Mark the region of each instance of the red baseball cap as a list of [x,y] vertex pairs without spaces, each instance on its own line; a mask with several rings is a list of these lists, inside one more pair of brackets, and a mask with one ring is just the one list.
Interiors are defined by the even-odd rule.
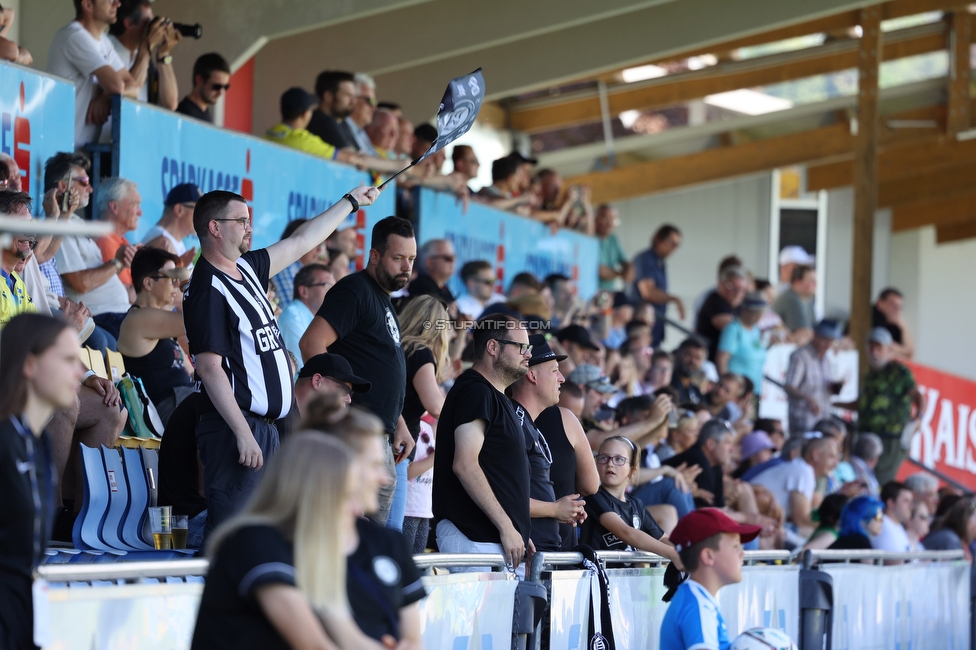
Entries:
[[669,537],[679,552],[718,533],[739,533],[742,542],[749,542],[758,536],[761,531],[761,526],[739,524],[733,520],[717,508],[702,508],[693,511],[680,519]]

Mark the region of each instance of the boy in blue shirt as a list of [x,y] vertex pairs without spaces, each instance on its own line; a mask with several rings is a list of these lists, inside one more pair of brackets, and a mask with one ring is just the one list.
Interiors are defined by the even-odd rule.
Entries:
[[671,603],[661,625],[659,650],[727,650],[730,644],[727,628],[717,603],[716,596],[721,587],[742,581],[741,571],[744,554],[741,543],[752,541],[759,533],[762,527],[738,524],[717,508],[704,508],[693,511],[680,520],[670,536],[688,573],[683,574],[670,564],[663,579],[669,590],[662,600]]

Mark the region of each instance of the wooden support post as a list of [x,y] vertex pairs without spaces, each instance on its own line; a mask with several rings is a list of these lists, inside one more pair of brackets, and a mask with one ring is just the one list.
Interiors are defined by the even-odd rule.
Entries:
[[966,6],[958,6],[951,16],[948,47],[950,67],[949,72],[947,133],[950,137],[970,129],[970,82],[971,20]]
[[855,139],[854,170],[854,212],[850,334],[858,350],[863,350],[860,356],[862,372],[867,366],[863,348],[871,323],[871,306],[873,247],[875,216],[878,200],[877,152],[878,148],[878,77],[882,51],[881,6],[875,5],[861,10],[860,21],[862,32],[859,53],[859,86],[857,132]]

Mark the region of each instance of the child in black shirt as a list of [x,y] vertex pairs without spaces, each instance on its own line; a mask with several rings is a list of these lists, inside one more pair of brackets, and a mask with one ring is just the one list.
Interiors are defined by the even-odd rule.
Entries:
[[597,493],[586,499],[587,517],[583,525],[580,541],[596,550],[632,551],[639,550],[655,553],[669,559],[679,567],[681,563],[676,550],[655,520],[646,509],[640,500],[626,493],[627,488],[638,473],[639,454],[633,442],[623,436],[611,436],[600,445],[596,459],[601,486]]

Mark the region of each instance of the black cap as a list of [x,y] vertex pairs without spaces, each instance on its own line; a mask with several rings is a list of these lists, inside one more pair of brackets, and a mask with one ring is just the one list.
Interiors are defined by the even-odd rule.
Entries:
[[636,307],[635,301],[629,298],[625,292],[615,292],[613,295],[613,307],[614,309],[625,306],[629,306]]
[[547,361],[554,360],[560,362],[567,358],[567,355],[558,355],[554,353],[547,342],[546,335],[541,334],[529,335],[529,343],[533,346],[528,364],[531,367]]
[[571,342],[592,350],[599,350],[598,346],[594,344],[587,329],[580,325],[573,324],[560,329],[556,334],[557,339],[561,342]]
[[309,359],[299,373],[299,378],[310,378],[316,374],[350,384],[355,392],[368,392],[372,386],[370,382],[353,374],[350,364],[345,358],[336,354],[322,353]]
[[520,163],[527,163],[533,165],[538,165],[538,159],[532,158],[527,157],[520,152],[516,150],[509,154],[509,157],[513,158]]
[[317,99],[301,87],[291,87],[282,94],[280,101],[281,112],[283,116],[301,116],[309,109],[317,105]]

